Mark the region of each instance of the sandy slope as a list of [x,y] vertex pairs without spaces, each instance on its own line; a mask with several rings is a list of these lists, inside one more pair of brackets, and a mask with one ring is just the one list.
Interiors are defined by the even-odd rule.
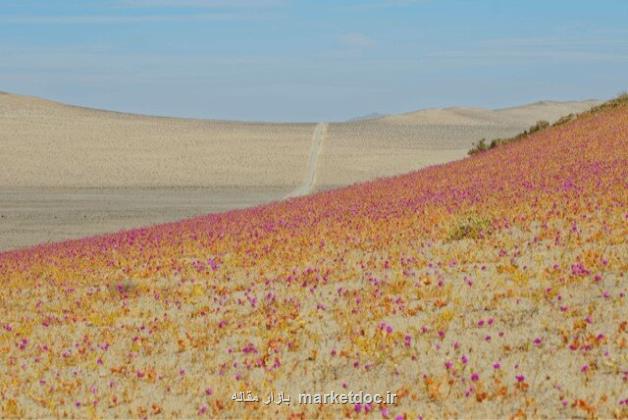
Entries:
[[585,101],[542,101],[515,107],[511,107],[493,110],[480,108],[462,107],[453,107],[441,109],[428,109],[383,117],[379,122],[416,125],[471,125],[476,126],[495,125],[502,126],[511,124],[528,126],[542,119],[552,122],[564,115],[571,113],[581,113],[602,102],[595,100],[587,100]]
[[150,186],[296,186],[306,174],[304,165],[309,151],[313,124],[276,124],[191,120],[142,116],[101,111],[69,106],[33,98],[2,94],[0,98],[0,142],[3,152],[0,156],[0,186],[53,186],[57,187]]
[[591,100],[575,102],[542,101],[518,107],[512,107],[497,110],[493,112],[501,117],[510,119],[514,122],[526,122],[530,124],[538,120],[544,119],[553,122],[565,115],[572,113],[580,113],[585,111],[596,105],[600,105],[601,101]]

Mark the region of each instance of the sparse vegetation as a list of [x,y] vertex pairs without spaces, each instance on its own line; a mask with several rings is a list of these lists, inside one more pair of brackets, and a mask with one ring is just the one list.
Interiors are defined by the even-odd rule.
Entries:
[[623,91],[625,92],[620,93],[617,97],[592,108],[587,112],[593,113],[608,109],[615,108],[619,106],[628,104],[628,91]]
[[577,115],[573,113],[571,113],[569,114],[559,118],[553,125],[554,126],[558,126],[566,123],[573,120],[577,117]]
[[472,149],[467,154],[472,155],[489,149],[494,147],[493,144],[497,141],[495,140],[492,141],[490,146],[487,146],[485,137],[484,139],[483,137],[478,143],[474,143]]

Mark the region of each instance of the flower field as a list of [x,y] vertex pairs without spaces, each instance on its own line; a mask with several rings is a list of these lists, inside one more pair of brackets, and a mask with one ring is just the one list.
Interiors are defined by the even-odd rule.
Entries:
[[[591,114],[470,158],[404,175],[254,208],[0,254],[0,414],[4,416],[52,417],[326,417],[429,418],[440,417],[628,417],[628,312],[626,303],[628,259],[628,105]],[[396,403],[298,404],[297,394],[333,392],[396,393]],[[289,394],[291,403],[265,404],[269,392]],[[238,402],[231,397],[237,391],[259,396],[260,402]]]

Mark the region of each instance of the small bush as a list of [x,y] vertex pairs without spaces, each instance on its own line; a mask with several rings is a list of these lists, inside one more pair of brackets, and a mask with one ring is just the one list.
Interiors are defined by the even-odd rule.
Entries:
[[503,144],[514,142],[526,137],[530,134],[546,129],[550,126],[549,122],[543,120],[539,120],[535,125],[511,138],[503,139],[493,139],[488,145],[485,138],[481,139],[478,143],[474,143],[471,149],[469,150],[468,155],[473,155],[488,150],[493,149]]
[[528,133],[529,134],[531,134],[542,130],[550,126],[549,122],[544,120],[539,120],[541,121],[537,121],[537,123],[529,128]]
[[488,149],[488,147],[485,142],[486,142],[485,138],[483,138],[477,143],[473,143],[472,148],[469,150],[468,155],[473,155],[477,153],[479,153]]
[[503,139],[500,138],[492,140],[489,146],[489,149],[492,149],[497,147],[508,142],[508,139]]
[[566,123],[575,119],[577,114],[571,113],[567,115],[559,118],[553,125],[554,126],[558,126]]
[[592,113],[598,112],[606,109],[615,108],[622,105],[628,104],[628,92],[622,92],[615,98],[592,108],[589,112]]
[[479,239],[491,233],[491,222],[489,219],[480,217],[476,215],[469,215],[462,218],[450,232],[448,238],[449,241],[455,241],[468,238],[471,239]]

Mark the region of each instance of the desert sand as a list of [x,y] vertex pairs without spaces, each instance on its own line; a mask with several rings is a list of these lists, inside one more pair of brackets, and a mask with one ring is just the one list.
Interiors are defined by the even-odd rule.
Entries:
[[519,107],[497,110],[463,108],[433,109],[361,121],[325,124],[297,123],[279,124],[186,119],[137,115],[77,107],[37,98],[0,93],[0,251],[176,220],[185,217],[249,206],[385,176],[395,175],[464,157],[473,142],[479,139],[513,135],[540,119],[554,120],[565,114],[584,111],[597,102],[542,102]]
[[201,214],[225,211],[253,206],[263,202],[281,199],[289,191],[282,187],[165,187],[143,188],[139,187],[117,188],[35,187],[0,188],[0,250],[26,247],[35,244],[57,241],[61,239],[71,239],[144,226],[148,224],[165,223]]
[[40,99],[3,94],[0,98],[0,140],[3,150],[0,160],[0,186],[23,187],[80,187],[247,186],[293,186],[299,184],[305,175],[305,168],[303,163],[307,160],[314,124],[269,124],[151,117],[95,110],[64,105]]

